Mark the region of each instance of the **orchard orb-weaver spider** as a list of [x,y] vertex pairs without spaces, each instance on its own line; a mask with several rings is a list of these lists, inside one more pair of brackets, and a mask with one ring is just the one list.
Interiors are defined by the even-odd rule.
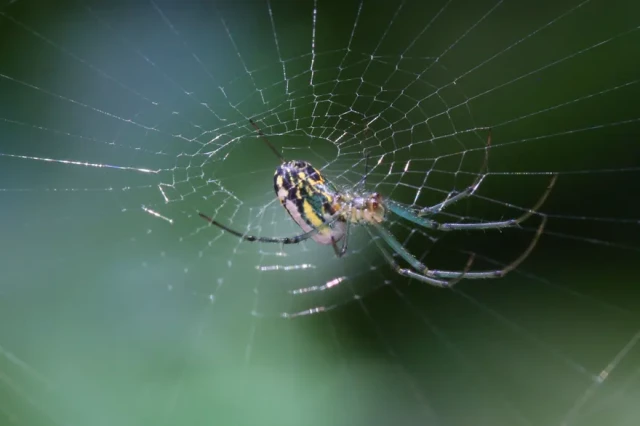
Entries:
[[[502,229],[517,226],[537,212],[554,186],[557,176],[553,176],[537,204],[518,218],[502,221],[467,223],[440,223],[428,218],[457,202],[474,194],[482,182],[487,165],[488,153],[487,149],[481,173],[471,186],[438,204],[415,211],[389,199],[384,199],[378,192],[357,191],[353,189],[340,191],[330,182],[326,181],[319,171],[307,162],[296,160],[287,161],[269,141],[254,121],[249,120],[258,134],[281,161],[274,175],[274,190],[279,200],[291,217],[305,233],[290,237],[257,237],[238,232],[199,212],[202,218],[226,231],[247,241],[254,242],[293,244],[310,239],[325,245],[331,244],[337,256],[341,257],[346,253],[351,225],[365,225],[386,260],[397,273],[439,287],[450,287],[462,279],[498,278],[515,269],[532,251],[543,231],[547,216],[541,214],[542,220],[527,249],[510,264],[499,270],[469,271],[474,255],[470,257],[464,269],[459,271],[429,269],[406,249],[384,226],[388,213],[392,213],[418,226],[437,231]],[[407,262],[411,268],[402,268],[380,240],[387,244],[389,248]],[[486,147],[491,146],[491,133],[490,128]],[[366,169],[361,183],[365,183],[368,173]],[[381,237],[375,238],[372,229]],[[364,161],[367,170],[368,155]]]

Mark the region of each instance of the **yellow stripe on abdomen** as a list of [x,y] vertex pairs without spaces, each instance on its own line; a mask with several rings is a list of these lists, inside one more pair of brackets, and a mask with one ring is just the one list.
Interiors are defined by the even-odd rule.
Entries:
[[[325,222],[317,213],[313,208],[311,204],[305,199],[303,202],[303,208],[304,216],[313,227],[317,228],[321,227]],[[322,233],[330,232],[330,228],[326,228],[319,231]]]

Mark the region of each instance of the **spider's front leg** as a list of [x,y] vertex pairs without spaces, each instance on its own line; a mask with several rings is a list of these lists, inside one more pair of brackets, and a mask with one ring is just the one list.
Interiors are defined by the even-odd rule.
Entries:
[[502,221],[467,223],[440,223],[434,220],[423,217],[406,207],[390,200],[386,202],[390,211],[399,216],[411,222],[429,229],[441,231],[468,230],[478,230],[501,229],[519,226],[523,222],[535,214],[539,214],[538,210],[546,200],[555,184],[558,175],[554,174],[546,189],[535,205],[529,209],[523,214],[517,218]]
[[486,173],[488,169],[488,165],[489,149],[491,145],[492,137],[491,127],[488,132],[487,142],[485,148],[484,162],[474,182],[468,187],[462,191],[452,196],[448,197],[442,202],[432,206],[423,208],[418,212],[418,216],[427,216],[435,214],[465,198],[472,196],[479,187],[486,176]]

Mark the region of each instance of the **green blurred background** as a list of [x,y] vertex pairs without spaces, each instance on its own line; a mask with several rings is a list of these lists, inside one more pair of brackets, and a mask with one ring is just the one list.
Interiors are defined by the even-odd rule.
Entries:
[[[640,365],[638,291],[640,135],[639,81],[640,6],[630,1],[455,1],[421,2],[365,1],[318,1],[314,34],[313,1],[159,1],[74,2],[12,1],[0,7],[0,425],[477,425],[634,425],[640,422]],[[422,187],[418,205],[436,204],[448,191],[464,189],[482,166],[487,125],[494,129],[488,176],[477,197],[456,205],[452,213],[490,220],[515,216],[536,202],[550,179],[544,172],[559,172],[559,180],[543,209],[550,221],[535,251],[515,272],[500,280],[461,283],[449,292],[399,277],[390,270],[363,229],[355,230],[348,257],[335,259],[330,248],[311,244],[284,248],[246,243],[206,227],[195,211],[215,214],[234,227],[266,235],[291,235],[299,231],[273,199],[271,179],[278,162],[245,120],[258,116],[271,140],[288,157],[309,160],[338,184],[356,183],[364,172],[364,149],[381,162],[368,179],[368,186],[395,200],[411,204]],[[469,250],[479,253],[474,268],[495,268],[516,258],[527,246],[540,220],[534,217],[519,230],[411,237],[408,225],[396,222],[390,227],[403,243],[432,267],[461,269]],[[420,99],[432,93],[417,116],[408,97],[399,98],[365,134],[366,120],[394,98],[418,73],[426,83],[408,87],[407,95]],[[347,280],[330,291],[293,297],[289,290],[327,283],[338,276]],[[285,320],[279,314],[340,304],[331,312]],[[173,220],[173,224],[144,212],[142,206]],[[346,132],[342,145],[331,143]]]

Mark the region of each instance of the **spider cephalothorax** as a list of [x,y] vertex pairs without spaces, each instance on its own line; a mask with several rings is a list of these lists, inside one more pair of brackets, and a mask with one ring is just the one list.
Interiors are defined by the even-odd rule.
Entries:
[[335,202],[334,207],[339,212],[342,219],[346,221],[350,221],[355,224],[377,224],[382,223],[385,219],[386,209],[383,203],[382,196],[378,193],[374,192],[370,193],[366,192],[362,193],[352,192],[349,191],[344,193],[338,193],[334,198]]

